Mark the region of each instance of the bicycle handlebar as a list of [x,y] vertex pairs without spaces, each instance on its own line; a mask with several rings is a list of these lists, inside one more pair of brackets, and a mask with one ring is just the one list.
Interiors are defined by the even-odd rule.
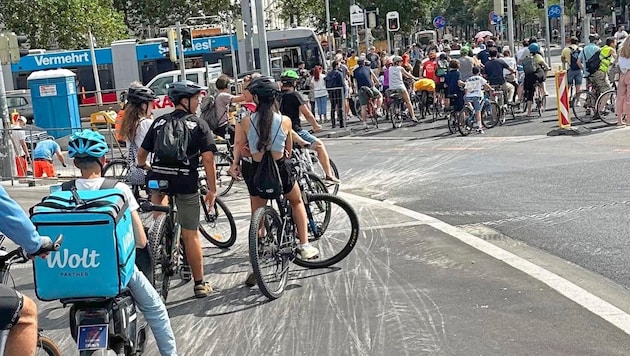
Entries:
[[10,261],[14,258],[18,256],[22,258],[21,262],[27,262],[31,258],[43,254],[55,251],[58,251],[63,241],[63,235],[61,234],[53,241],[47,238],[42,245],[39,250],[32,254],[26,254],[21,246],[3,256],[0,256],[0,265],[3,265]]
[[144,212],[149,212],[153,211],[169,213],[171,212],[170,206],[156,205],[148,201],[144,202],[140,204],[140,209]]

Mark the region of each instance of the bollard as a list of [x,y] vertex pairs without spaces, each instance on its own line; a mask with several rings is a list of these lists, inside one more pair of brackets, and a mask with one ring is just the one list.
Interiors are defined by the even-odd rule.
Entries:
[[547,133],[548,136],[570,135],[573,136],[590,132],[590,129],[581,126],[579,127],[571,127],[570,107],[569,88],[567,71],[562,69],[561,67],[558,67],[558,71],[555,72],[555,85],[557,97],[558,124],[558,128],[554,129]]

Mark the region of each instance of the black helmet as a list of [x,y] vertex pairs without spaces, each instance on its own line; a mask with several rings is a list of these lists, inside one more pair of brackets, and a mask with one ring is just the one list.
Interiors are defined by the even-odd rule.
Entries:
[[140,105],[144,103],[153,101],[156,97],[154,93],[150,88],[143,86],[135,86],[137,87],[131,86],[129,89],[126,97],[127,101],[135,105]]
[[279,93],[279,89],[278,85],[273,78],[264,76],[253,79],[247,87],[247,89],[252,95],[256,95],[260,98],[275,98]]
[[168,92],[168,96],[171,101],[176,105],[180,103],[181,99],[187,98],[188,99],[198,94],[202,91],[207,90],[207,88],[188,80],[185,81],[175,82],[170,85]]

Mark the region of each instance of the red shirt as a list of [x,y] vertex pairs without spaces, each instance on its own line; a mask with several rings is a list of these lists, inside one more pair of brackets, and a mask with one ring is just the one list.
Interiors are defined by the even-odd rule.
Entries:
[[428,60],[422,65],[422,70],[424,74],[423,76],[426,78],[431,79],[437,82],[437,78],[436,74],[437,64],[434,60]]
[[409,63],[410,56],[408,56],[410,55],[406,53],[402,55],[403,62],[403,66],[404,66]]

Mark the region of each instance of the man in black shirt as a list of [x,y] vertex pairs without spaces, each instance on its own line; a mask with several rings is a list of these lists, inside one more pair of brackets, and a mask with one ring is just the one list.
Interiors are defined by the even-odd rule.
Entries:
[[[514,95],[515,88],[509,83],[507,83],[504,77],[504,69],[509,70],[511,74],[516,74],[516,71],[507,64],[504,60],[497,58],[498,54],[496,48],[491,48],[489,51],[489,59],[486,63],[484,69],[489,85],[496,89],[500,88],[504,92],[504,97],[511,101]],[[508,102],[504,100],[504,104]]]
[[[201,298],[207,296],[213,291],[209,283],[203,281],[203,258],[198,233],[198,228],[200,212],[200,203],[198,187],[198,177],[199,156],[205,169],[208,191],[204,202],[213,207],[216,196],[216,170],[213,152],[217,151],[211,130],[206,122],[198,118],[195,114],[200,103],[201,92],[207,89],[189,81],[173,83],[169,89],[168,96],[175,106],[175,111],[159,117],[155,120],[147,133],[138,153],[138,166],[149,170],[147,181],[154,179],[159,180],[165,180],[169,181],[168,192],[176,195],[175,203],[178,209],[178,221],[181,227],[181,236],[186,249],[186,260],[191,269],[194,280],[194,297]],[[169,149],[165,142],[165,138],[170,139],[169,143],[188,144],[180,149],[185,151],[185,158],[175,161],[168,161],[161,159],[161,151]],[[182,120],[186,128],[184,132],[176,131],[177,135],[164,136],[168,127],[177,127],[174,120]],[[167,205],[166,198],[163,192],[153,192],[151,196],[152,204]],[[154,157],[151,167],[146,162],[149,152],[154,152]],[[189,134],[188,141],[180,138]]]
[[315,150],[318,154],[319,159],[326,175],[325,180],[334,183],[339,183],[338,177],[335,176],[331,169],[328,153],[322,141],[301,127],[301,120],[300,115],[303,115],[312,126],[314,132],[321,132],[321,127],[317,122],[306,104],[307,103],[299,92],[295,91],[296,83],[298,79],[298,74],[292,70],[287,70],[281,74],[282,85],[281,92],[277,99],[279,104],[280,112],[291,119],[293,131],[301,138],[311,144],[311,148]]

